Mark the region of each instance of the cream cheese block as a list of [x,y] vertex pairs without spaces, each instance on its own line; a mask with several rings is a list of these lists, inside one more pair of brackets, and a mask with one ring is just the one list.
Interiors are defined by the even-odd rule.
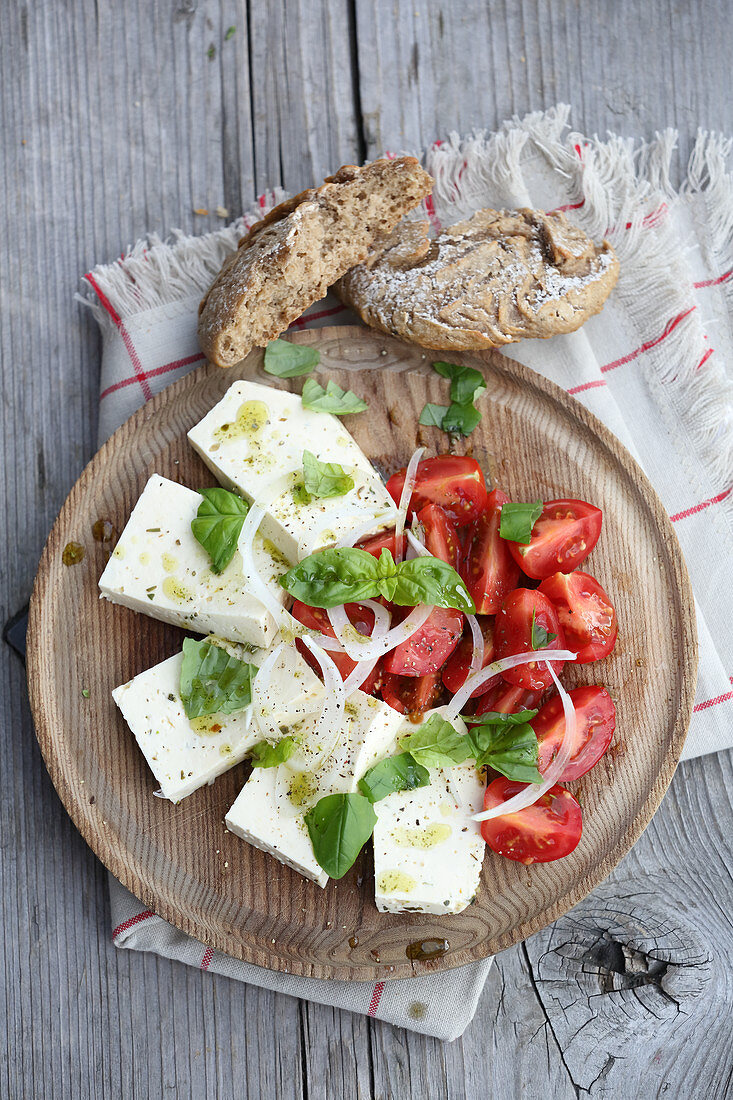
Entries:
[[[247,581],[241,570],[241,558],[238,551],[222,573],[217,575],[211,570],[209,555],[192,534],[191,525],[202,499],[199,493],[154,473],[147,483],[100,578],[99,585],[103,597],[163,621],[204,634],[220,635],[229,639],[266,647],[276,634],[276,625],[272,616],[247,589]],[[260,575],[277,601],[284,605],[286,594],[277,580],[289,567],[289,560],[268,540],[257,534],[254,545],[256,561]]]
[[[262,739],[262,734],[252,719],[252,707],[230,714],[213,714],[190,720],[185,713],[179,690],[183,653],[178,654],[150,668],[114,690],[112,695],[139,745],[164,797],[178,802],[244,759],[251,746]],[[290,722],[294,713],[306,716],[319,704],[322,688],[320,681],[293,647],[285,647],[273,668],[268,693],[268,700],[272,718]],[[266,655],[264,651],[253,652],[223,644],[231,654],[244,661],[259,665]]]
[[[377,472],[336,416],[304,409],[299,395],[249,381],[234,382],[220,402],[188,433],[190,443],[223,485],[262,505],[266,511],[261,530],[292,560],[298,560],[317,549],[333,544],[356,527],[363,528],[373,518],[374,532],[394,522],[395,506]],[[340,464],[355,481],[354,489],[339,497],[304,499],[302,480],[303,449],[311,450],[321,461]]]
[[291,732],[301,739],[301,751],[287,763],[274,768],[255,768],[226,817],[226,825],[231,831],[323,887],[329,877],[316,861],[304,817],[308,809],[326,794],[354,792],[360,778],[387,751],[404,719],[401,715],[380,701],[358,690],[347,701],[340,736],[332,754],[322,758],[325,747],[315,733],[316,718],[308,719]]
[[[430,769],[430,786],[391,794],[374,804],[377,820],[373,835],[376,907],[379,911],[394,913],[412,911],[441,915],[461,912],[475,898],[479,885],[485,846],[478,823],[470,819],[483,808],[485,784],[472,761],[446,769]],[[390,752],[400,751],[395,744]]]

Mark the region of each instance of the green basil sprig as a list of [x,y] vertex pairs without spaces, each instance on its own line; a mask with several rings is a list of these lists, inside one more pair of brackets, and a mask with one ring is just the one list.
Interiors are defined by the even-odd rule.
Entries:
[[314,348],[303,345],[293,344],[283,339],[276,339],[266,346],[264,357],[264,370],[271,375],[282,378],[290,378],[308,374],[318,365],[320,358],[320,352]]
[[358,784],[360,791],[373,803],[378,801],[395,792],[410,790],[429,785],[430,779],[428,770],[416,761],[410,752],[403,752],[397,755],[383,759],[367,771]]
[[303,450],[303,465],[304,487],[306,492],[310,497],[327,498],[344,495],[355,487],[354,479],[346,473],[342,466],[337,463],[321,462],[310,450]]
[[183,643],[183,658],[180,676],[180,694],[186,715],[190,719],[214,713],[232,713],[247,707],[251,701],[251,681],[257,671],[256,666],[241,661],[229,655],[226,651],[206,640],[185,639]]
[[203,500],[198,508],[196,517],[191,521],[191,529],[194,536],[210,556],[212,571],[217,574],[222,573],[234,555],[243,524],[249,509],[249,504],[237,495],[222,488],[215,487],[199,490]]
[[301,396],[303,407],[315,411],[343,416],[354,414],[367,410],[368,405],[351,390],[344,391],[334,382],[329,380],[325,389],[314,379],[308,378],[304,384]]
[[535,617],[536,613],[533,608],[530,642],[532,650],[540,650],[547,647],[553,641],[557,638],[557,634],[548,632],[541,624],[536,623]]
[[334,879],[341,879],[353,865],[362,848],[372,835],[377,818],[370,800],[363,794],[352,792],[327,795],[321,798],[304,816],[316,859],[321,867]]
[[526,717],[536,716],[537,711],[526,711],[516,715],[506,715],[496,712],[468,720],[474,723],[465,734],[459,733],[452,724],[437,713],[420,727],[401,739],[400,748],[426,767],[443,768],[452,767],[473,758],[477,767],[487,765],[514,781],[538,783],[542,781],[537,765],[538,757],[538,745],[536,736]]
[[530,543],[533,526],[539,518],[543,509],[543,501],[537,501],[532,503],[512,502],[503,503],[501,509],[499,534],[501,538],[526,545]]
[[473,613],[476,608],[462,579],[450,565],[435,557],[423,556],[397,564],[388,549],[383,549],[379,558],[357,548],[336,548],[319,551],[305,558],[280,578],[280,584],[296,599],[311,606],[328,609],[342,604],[379,596],[401,606],[415,606],[422,603]]
[[291,736],[286,736],[273,745],[265,740],[258,742],[249,750],[252,767],[268,768],[279,766],[290,758],[295,750],[298,742]]
[[450,434],[466,436],[471,434],[482,418],[481,413],[474,407],[474,402],[486,389],[484,377],[478,370],[465,366],[439,361],[432,364],[437,373],[450,380],[450,406],[427,403],[420,414],[419,423],[425,426],[435,426]]

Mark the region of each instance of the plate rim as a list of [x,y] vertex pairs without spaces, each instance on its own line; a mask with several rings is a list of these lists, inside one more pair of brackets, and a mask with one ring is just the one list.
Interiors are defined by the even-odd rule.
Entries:
[[[641,490],[667,545],[677,589],[682,620],[680,624],[689,652],[680,684],[680,704],[658,772],[621,837],[586,876],[582,876],[534,916],[491,939],[486,938],[430,963],[407,962],[398,966],[353,964],[303,963],[295,970],[293,957],[250,940],[224,941],[213,928],[196,926],[165,899],[158,898],[134,868],[138,861],[127,847],[127,863],[91,821],[88,803],[79,797],[66,773],[73,762],[64,759],[64,744],[56,737],[51,716],[44,705],[41,689],[46,653],[42,644],[43,615],[48,603],[49,563],[56,535],[82,487],[103,468],[110,453],[116,450],[122,434],[126,436],[159,413],[179,390],[183,390],[205,371],[218,371],[206,362],[163,389],[119,426],[85,465],[65,499],[49,533],[40,558],[30,601],[27,642],[27,683],[35,732],[46,768],[68,816],[98,859],[144,906],[199,942],[243,961],[277,971],[324,979],[380,981],[404,978],[420,973],[446,970],[488,957],[521,941],[556,920],[601,884],[637,841],[650,822],[670,784],[680,758],[691,719],[697,675],[698,645],[693,593],[685,560],[677,536],[656,490],[627,448],[592,412],[555,383],[517,361],[493,351],[456,353],[463,359],[489,362],[517,380],[538,389],[570,415],[575,415],[631,476]],[[356,325],[337,325],[286,334],[292,342],[306,344],[331,339],[351,339],[366,333],[398,348],[416,348],[396,338]],[[261,348],[250,354],[262,355]]]

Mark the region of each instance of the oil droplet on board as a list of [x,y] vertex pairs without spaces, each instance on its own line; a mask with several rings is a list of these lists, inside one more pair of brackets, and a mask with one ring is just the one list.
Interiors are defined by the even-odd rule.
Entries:
[[117,542],[118,533],[111,520],[101,518],[96,520],[92,526],[92,532],[94,540],[101,543]]
[[348,940],[349,948],[354,949],[359,945],[359,941],[358,936],[352,935]]
[[449,951],[450,947],[449,941],[445,939],[426,939],[412,942],[406,947],[406,954],[409,959],[416,961],[427,961],[442,957]]
[[62,552],[62,562],[64,566],[70,566],[78,564],[84,559],[85,554],[85,550],[84,546],[71,540],[64,548]]

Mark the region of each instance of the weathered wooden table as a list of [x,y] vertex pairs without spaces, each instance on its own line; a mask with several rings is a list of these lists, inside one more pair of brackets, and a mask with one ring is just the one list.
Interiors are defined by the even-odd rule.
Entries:
[[[556,0],[224,0],[112,1],[5,5],[0,50],[3,222],[0,253],[3,444],[1,597],[3,621],[26,602],[43,541],[65,494],[95,449],[100,341],[94,323],[72,300],[81,271],[113,256],[146,230],[202,232],[221,222],[194,212],[223,206],[235,215],[268,185],[300,189],[337,167],[391,149],[416,149],[453,129],[492,128],[505,117],[565,100],[574,104],[573,121],[581,130],[646,135],[669,124],[680,127],[680,168],[698,125],[733,133],[733,104],[729,92],[733,29],[725,0]],[[646,834],[607,882],[563,920],[498,958],[475,1020],[460,1041],[448,1046],[356,1016],[303,1003],[149,956],[117,951],[111,945],[105,872],[76,833],[52,789],[33,736],[21,661],[3,645],[0,760],[1,997],[0,1097],[394,1097],[563,1098],[588,1093],[594,1096],[708,1098],[730,1096],[732,991],[731,754],[720,754],[683,765]]]

